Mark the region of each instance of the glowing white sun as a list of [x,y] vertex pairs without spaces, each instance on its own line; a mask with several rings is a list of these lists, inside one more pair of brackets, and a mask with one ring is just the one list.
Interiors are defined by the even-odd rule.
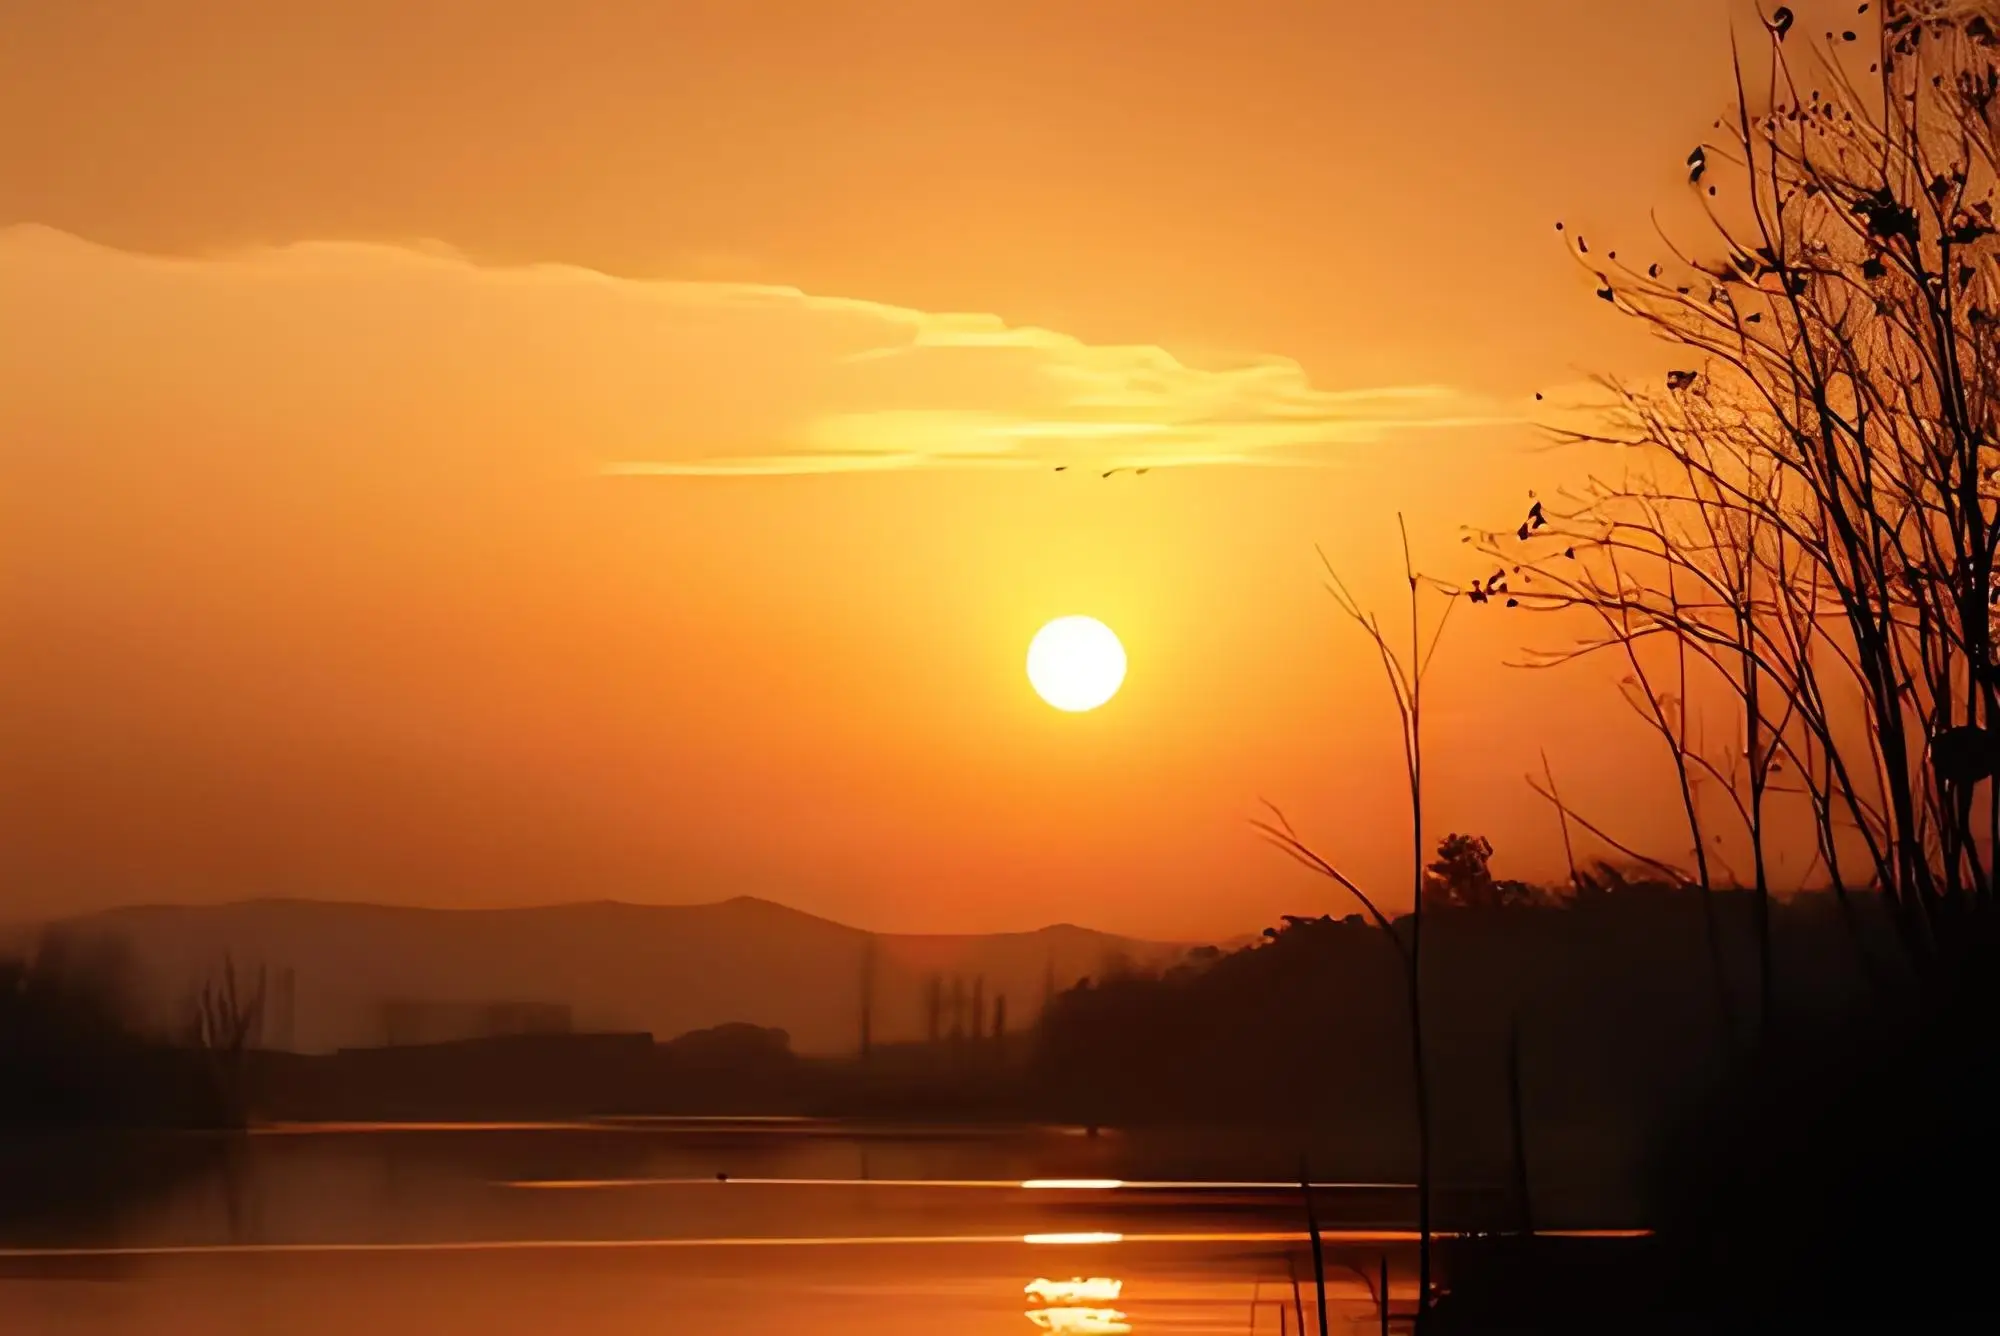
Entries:
[[1126,675],[1127,661],[1123,646],[1109,627],[1092,617],[1078,615],[1058,618],[1044,625],[1032,640],[1027,653],[1027,674],[1035,691],[1051,706],[1069,712],[1086,712],[1105,704],[1118,691]]

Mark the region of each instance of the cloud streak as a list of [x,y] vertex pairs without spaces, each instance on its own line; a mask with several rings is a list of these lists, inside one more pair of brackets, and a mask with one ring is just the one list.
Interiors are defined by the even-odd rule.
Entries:
[[[0,231],[0,302],[17,317],[15,339],[0,343],[0,377],[19,387],[84,381],[138,401],[162,391],[162,379],[248,403],[264,421],[320,412],[329,429],[421,442],[426,433],[468,440],[481,431],[514,461],[525,450],[553,450],[604,476],[706,478],[967,469],[1307,466],[1336,461],[1344,450],[1390,439],[1519,423],[1520,413],[1440,384],[1321,389],[1294,360],[1262,354],[1198,366],[1158,346],[1092,344],[1055,330],[1009,324],[994,314],[932,312],[763,284],[623,279],[565,265],[483,266],[442,248],[323,241],[196,260],[138,256],[33,226]],[[162,349],[154,366],[129,360],[149,340]],[[198,394],[164,396],[184,411]]]
[[1093,345],[1054,330],[1008,325],[995,315],[930,314],[906,308],[875,306],[885,344],[845,355],[839,365],[843,395],[872,406],[835,408],[811,421],[795,451],[743,458],[725,456],[619,463],[612,472],[690,476],[867,471],[918,468],[1298,466],[1331,462],[1340,447],[1375,443],[1397,435],[1517,424],[1521,416],[1443,385],[1423,384],[1336,390],[1317,389],[1298,362],[1262,355],[1215,368],[1191,365],[1156,345]]

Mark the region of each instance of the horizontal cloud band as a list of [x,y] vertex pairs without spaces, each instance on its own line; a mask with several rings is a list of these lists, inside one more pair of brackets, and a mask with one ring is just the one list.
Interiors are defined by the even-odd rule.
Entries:
[[[981,314],[941,314],[766,285],[621,279],[566,265],[487,267],[438,248],[321,241],[198,260],[143,256],[103,248],[45,228],[0,231],[0,298],[11,332],[0,337],[0,383],[24,392],[90,384],[131,396],[227,395],[239,429],[318,412],[329,438],[417,428],[453,436],[455,458],[478,454],[474,438],[511,451],[535,444],[604,474],[620,476],[755,476],[945,468],[1112,468],[1323,463],[1344,447],[1407,433],[1509,424],[1519,416],[1449,387],[1425,384],[1336,390],[1316,388],[1297,362],[1266,355],[1197,367],[1154,345],[1102,345]],[[297,441],[295,421],[273,439]]]

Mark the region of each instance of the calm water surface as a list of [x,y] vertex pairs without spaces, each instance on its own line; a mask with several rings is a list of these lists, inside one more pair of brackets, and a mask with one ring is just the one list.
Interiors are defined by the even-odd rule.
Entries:
[[[928,1334],[1296,1332],[1290,1276],[1311,1277],[1298,1187],[1213,1172],[1213,1162],[1179,1148],[1050,1128],[871,1128],[792,1121],[637,1121],[535,1126],[276,1128],[231,1141],[69,1142],[37,1153],[41,1183],[91,1182],[93,1189],[0,1218],[0,1332],[167,1336],[262,1334],[675,1336],[679,1333]],[[1342,1185],[1319,1194],[1333,1260],[1372,1274],[1386,1255],[1399,1298],[1410,1286],[1410,1246],[1397,1227],[1408,1195],[1392,1185]],[[1374,1309],[1362,1280],[1342,1268],[1333,1288],[1336,1323],[1373,1331]],[[127,1172],[124,1165],[172,1162],[173,1174]]]

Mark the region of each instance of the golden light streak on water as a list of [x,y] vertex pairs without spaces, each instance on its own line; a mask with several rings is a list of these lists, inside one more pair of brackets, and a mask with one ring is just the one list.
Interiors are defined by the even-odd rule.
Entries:
[[[1297,1193],[1299,1184],[1273,1181],[1066,1179],[938,1179],[738,1177],[722,1174],[705,1176],[504,1180],[496,1185],[523,1190],[596,1190],[707,1186],[808,1188],[825,1187],[896,1189],[1047,1190]],[[1333,1181],[1311,1184],[1316,1191],[1411,1191],[1416,1185],[1400,1182]]]
[[1075,1277],[1064,1282],[1039,1277],[1023,1288],[1027,1296],[1045,1304],[1103,1303],[1120,1299],[1123,1288],[1123,1280],[1105,1277]]
[[1033,1179],[1021,1181],[1019,1187],[1030,1190],[1110,1190],[1126,1187],[1125,1181],[1117,1179]]
[[247,1132],[257,1136],[314,1136],[425,1133],[593,1131],[601,1129],[602,1124],[580,1120],[562,1121],[466,1122],[287,1122],[252,1125]]
[[1028,1311],[1026,1317],[1041,1330],[1073,1336],[1120,1336],[1133,1330],[1124,1313],[1116,1309],[1084,1307],[1062,1307]]
[[[908,1246],[1167,1244],[1301,1243],[1309,1239],[1304,1230],[1259,1232],[1113,1233],[1052,1233],[1048,1234],[782,1237],[662,1237],[606,1239],[451,1240],[390,1242],[330,1242],[32,1247],[0,1247],[0,1259],[197,1257],[201,1256],[648,1250],[656,1249]],[[1326,1243],[1408,1243],[1417,1240],[1416,1230],[1328,1230],[1320,1232]],[[1649,1237],[1646,1230],[1539,1230],[1537,1236],[1616,1239]]]

